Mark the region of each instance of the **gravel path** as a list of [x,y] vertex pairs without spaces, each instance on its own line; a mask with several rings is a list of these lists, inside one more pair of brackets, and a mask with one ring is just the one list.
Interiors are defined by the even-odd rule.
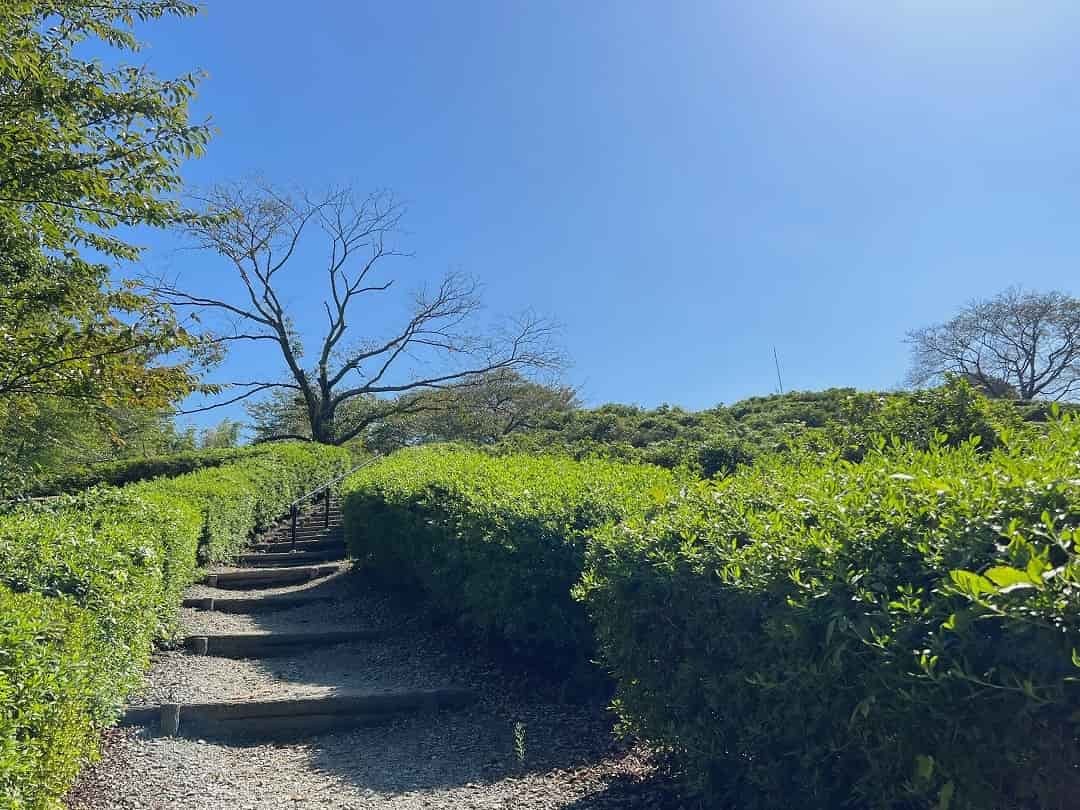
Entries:
[[610,810],[689,808],[643,750],[614,742],[609,714],[600,706],[562,702],[555,687],[511,672],[447,634],[431,630],[423,618],[354,574],[342,573],[312,584],[260,591],[225,591],[197,586],[189,596],[252,597],[294,592],[333,597],[338,601],[250,615],[183,610],[182,621],[185,634],[293,631],[374,627],[391,629],[388,639],[359,642],[263,660],[236,660],[168,651],[157,653],[140,702],[193,702],[322,694],[341,689],[388,689],[404,687],[467,686],[477,691],[481,700],[464,710],[412,716],[353,731],[330,733],[289,744],[245,745],[155,736],[143,729],[116,729],[108,733],[102,761],[86,770],[68,798],[69,810],[177,810],[319,808],[331,810],[464,808]]

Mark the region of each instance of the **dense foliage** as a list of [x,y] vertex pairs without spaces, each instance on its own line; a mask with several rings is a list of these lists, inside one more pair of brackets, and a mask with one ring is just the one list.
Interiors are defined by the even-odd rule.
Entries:
[[85,466],[67,467],[61,472],[46,479],[34,489],[36,495],[46,495],[75,492],[98,485],[121,486],[139,481],[162,477],[173,477],[208,467],[214,467],[266,452],[268,445],[259,445],[251,447],[202,450],[142,458],[132,458]]
[[579,590],[595,623],[603,658],[619,686],[618,709],[627,728],[680,753],[699,786],[718,803],[745,808],[1065,808],[1080,791],[1080,686],[1080,587],[1076,542],[1080,537],[1080,421],[1065,421],[1032,441],[1005,441],[988,455],[971,442],[955,447],[898,447],[872,452],[858,465],[833,456],[768,461],[721,482],[686,487],[664,507],[603,528],[589,547],[589,567]]
[[56,396],[112,405],[122,400],[161,405],[196,385],[186,361],[152,362],[164,354],[193,345],[169,311],[129,287],[114,287],[100,258],[135,260],[141,251],[118,234],[121,228],[139,225],[164,226],[191,218],[170,193],[180,188],[179,166],[184,159],[201,154],[210,134],[206,126],[189,121],[188,106],[199,77],[191,74],[162,81],[144,66],[109,66],[82,56],[87,40],[105,44],[122,53],[140,49],[131,26],[165,16],[189,16],[198,8],[183,0],[11,0],[0,10],[0,397]]
[[[1000,424],[982,434],[995,409],[963,387],[873,406],[882,423],[900,427],[920,411],[928,421],[910,421],[906,443],[867,433],[852,459],[849,445],[800,444],[717,481],[695,481],[654,467],[591,459],[492,454],[450,447],[403,450],[346,482],[346,528],[353,553],[390,578],[421,587],[437,608],[485,634],[570,656],[592,655],[594,642],[619,691],[616,706],[625,728],[678,755],[692,783],[716,806],[836,808],[1064,808],[1080,788],[1080,672],[1080,574],[1075,545],[1080,533],[1080,419],[1052,420],[1036,432]],[[941,432],[949,426],[972,433],[966,441]]]
[[343,487],[346,528],[351,554],[393,581],[419,586],[438,610],[485,636],[496,637],[533,652],[562,653],[578,659],[587,654],[592,636],[581,607],[572,601],[569,590],[582,571],[587,533],[593,528],[637,510],[652,491],[672,485],[672,474],[657,468],[594,460],[579,463],[566,459],[523,456],[498,459],[477,451],[440,446],[402,451],[348,478]]
[[842,388],[752,398],[732,404],[694,413],[666,405],[650,410],[624,405],[606,405],[590,410],[574,410],[551,415],[540,427],[495,444],[494,452],[564,452],[577,458],[604,457],[685,469],[706,477],[725,475],[761,456],[809,447],[830,448],[841,445],[849,458],[858,458],[871,448],[875,437],[884,436],[925,447],[936,433],[946,433],[954,443],[979,434],[986,450],[994,446],[998,430],[1017,430],[1025,417],[1039,418],[1045,411],[1027,403],[1022,410],[1012,403],[987,399],[964,380],[953,379],[939,388],[924,391],[871,393]]
[[115,718],[119,706],[139,682],[155,639],[168,636],[184,589],[193,581],[198,557],[217,560],[241,547],[255,528],[283,510],[291,499],[349,466],[347,451],[310,445],[280,445],[233,463],[168,479],[141,482],[121,489],[102,487],[83,494],[22,506],[0,517],[0,808],[51,808],[66,789],[82,761],[95,753],[100,729]]
[[196,340],[168,308],[139,292],[133,284],[115,281],[117,268],[105,263],[135,261],[142,251],[130,240],[133,225],[165,226],[192,218],[178,202],[180,163],[201,153],[210,134],[207,126],[189,120],[189,105],[199,77],[191,75],[161,80],[147,67],[87,57],[101,48],[120,58],[140,49],[132,26],[168,16],[186,17],[197,12],[196,4],[177,0],[8,0],[0,5],[0,498],[28,490],[43,466],[80,446],[78,427],[87,426],[90,434],[110,436],[124,432],[118,414],[135,408],[154,412],[201,385],[196,372],[219,355],[215,344]]

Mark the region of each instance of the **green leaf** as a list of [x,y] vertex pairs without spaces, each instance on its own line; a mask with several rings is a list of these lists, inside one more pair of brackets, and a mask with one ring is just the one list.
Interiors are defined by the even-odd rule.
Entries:
[[973,572],[962,570],[951,570],[948,575],[958,590],[967,595],[974,598],[984,595],[997,593],[998,589],[991,580]]
[[955,791],[955,786],[953,782],[949,781],[944,784],[939,792],[936,810],[949,810],[953,800]]
[[1036,587],[1037,581],[1033,581],[1027,571],[1007,566],[995,566],[985,571],[985,577],[1004,591],[1020,588],[1029,588]]
[[918,779],[924,782],[928,782],[931,778],[934,772],[935,764],[933,757],[926,755],[916,755],[916,775]]

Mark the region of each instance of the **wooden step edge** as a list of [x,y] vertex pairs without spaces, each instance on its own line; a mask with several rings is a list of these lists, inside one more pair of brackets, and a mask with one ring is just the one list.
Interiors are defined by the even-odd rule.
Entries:
[[282,542],[251,544],[248,548],[247,553],[280,553],[306,551],[316,552],[327,551],[344,551],[348,548],[342,540],[318,540],[316,541],[299,541],[295,544],[287,541]]
[[[343,533],[321,533],[302,534],[298,534],[295,542],[299,543],[304,542],[337,542],[342,543],[347,541]],[[293,538],[288,533],[280,535],[264,536],[248,545],[257,545],[274,544],[293,543]]]
[[195,654],[229,658],[258,658],[287,655],[298,650],[386,638],[390,634],[387,629],[362,629],[325,631],[310,631],[291,633],[256,633],[195,635],[184,638],[184,647]]
[[204,577],[200,584],[210,587],[224,588],[241,587],[270,587],[280,584],[292,584],[322,578],[338,572],[342,565],[329,563],[323,565],[277,568],[259,568],[210,574]]
[[337,598],[329,596],[312,596],[296,595],[294,596],[275,596],[248,598],[239,597],[235,598],[227,597],[188,598],[183,600],[182,606],[186,608],[227,613],[253,613],[268,612],[303,607],[314,604],[336,602]]
[[403,715],[467,707],[478,699],[472,690],[453,687],[431,689],[366,692],[344,691],[322,696],[208,703],[132,706],[125,711],[119,723],[124,726],[143,726],[167,735],[238,738],[278,738],[284,736],[302,736],[350,728]]
[[[299,531],[296,534],[298,539],[303,538],[343,538],[345,533],[341,530],[337,530],[332,527],[329,529],[315,529]],[[292,538],[292,533],[288,531],[267,533],[259,535],[260,540],[268,542],[270,538],[283,538],[280,540],[274,540],[274,542],[284,542],[287,538],[290,542]]]
[[266,552],[256,552],[239,555],[236,559],[238,564],[245,565],[276,567],[301,566],[327,562],[345,562],[344,553],[335,550],[325,551]]

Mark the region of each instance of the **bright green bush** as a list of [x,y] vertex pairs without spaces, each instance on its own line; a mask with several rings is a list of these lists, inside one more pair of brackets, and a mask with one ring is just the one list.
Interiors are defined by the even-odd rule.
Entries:
[[980,450],[989,451],[1003,443],[1008,436],[1030,429],[1024,422],[1024,415],[1013,402],[988,399],[961,378],[953,378],[937,388],[884,395],[869,393],[852,394],[844,403],[842,418],[829,422],[824,430],[808,438],[812,441],[823,435],[850,460],[860,460],[882,439],[925,450],[935,444],[959,445],[977,436]]
[[286,512],[290,503],[317,485],[346,471],[351,463],[351,454],[343,448],[314,444],[290,443],[269,446],[267,451],[238,462],[171,478],[127,486],[125,491],[184,502],[196,507],[202,512],[204,533],[200,547],[200,559],[204,562],[224,562],[243,549],[253,529],[264,528]]
[[292,499],[349,468],[351,454],[338,448],[282,444],[235,463],[172,478],[143,482],[120,489],[103,488],[17,508],[0,517],[0,808],[51,808],[70,783],[81,762],[95,754],[99,731],[115,718],[120,706],[142,679],[155,640],[169,635],[184,589],[194,580],[197,556],[220,560],[240,549],[253,530],[283,512]]
[[54,806],[49,802],[66,791],[84,758],[94,752],[102,721],[98,696],[103,675],[92,639],[94,632],[90,614],[63,600],[32,593],[17,594],[0,584],[0,808],[11,810]]
[[33,494],[42,495],[76,492],[98,485],[121,486],[140,481],[163,477],[172,477],[206,468],[227,464],[264,453],[269,449],[270,445],[256,445],[251,447],[203,450],[146,458],[125,459],[69,469],[49,479],[36,487]]
[[562,654],[564,658],[582,662],[593,641],[582,607],[571,599],[570,589],[581,573],[587,534],[597,526],[640,508],[640,503],[673,486],[672,474],[658,468],[595,460],[578,463],[567,458],[524,456],[492,457],[479,451],[441,447],[400,451],[346,479],[343,489],[346,532],[351,554],[392,581],[420,586],[437,609],[484,636],[504,640],[526,651]]
[[617,709],[626,728],[678,753],[698,787],[719,807],[763,808],[1000,809],[1071,808],[1080,792],[1080,568],[1076,554],[1080,522],[1080,421],[1064,421],[1035,438],[979,452],[974,443],[871,451],[860,464],[818,457],[768,461],[722,481],[685,487],[665,506],[600,529],[589,546],[587,570],[578,591],[594,622],[603,662],[618,684]]

